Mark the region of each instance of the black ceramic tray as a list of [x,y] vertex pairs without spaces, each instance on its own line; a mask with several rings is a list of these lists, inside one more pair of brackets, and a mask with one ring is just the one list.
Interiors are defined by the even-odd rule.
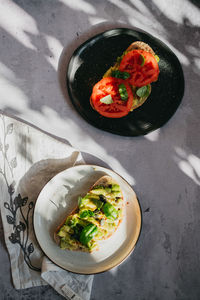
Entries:
[[[117,28],[102,33],[95,36],[84,43],[76,49],[71,58],[68,66],[67,77],[67,82],[68,92],[71,100],[76,109],[85,120],[94,126],[102,130],[116,134],[126,136],[137,136],[144,135],[163,126],[173,115],[177,109],[183,96],[184,90],[184,81],[183,72],[179,60],[171,50],[161,41],[149,34],[131,29],[123,28]],[[152,84],[152,93],[144,104],[126,116],[118,119],[105,118],[92,109],[89,101],[93,86],[100,80],[107,69],[114,64],[116,60],[131,43],[138,40],[143,41],[151,46],[160,59],[159,64],[160,72],[158,81]]]

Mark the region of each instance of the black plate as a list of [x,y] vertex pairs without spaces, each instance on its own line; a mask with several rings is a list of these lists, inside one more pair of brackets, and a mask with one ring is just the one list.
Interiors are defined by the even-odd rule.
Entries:
[[[162,126],[172,117],[179,105],[183,96],[184,90],[184,81],[183,72],[179,60],[171,50],[161,41],[149,34],[126,28],[117,28],[102,33],[95,36],[84,43],[76,49],[71,58],[68,66],[67,79],[68,92],[72,102],[76,109],[87,122],[100,129],[116,134],[126,136],[135,136],[144,135]],[[158,81],[152,84],[152,91],[150,96],[144,104],[126,116],[118,119],[107,118],[102,116],[92,109],[89,101],[93,86],[100,80],[107,69],[114,64],[116,60],[131,43],[138,40],[143,41],[151,46],[160,59],[159,64],[160,72]]]

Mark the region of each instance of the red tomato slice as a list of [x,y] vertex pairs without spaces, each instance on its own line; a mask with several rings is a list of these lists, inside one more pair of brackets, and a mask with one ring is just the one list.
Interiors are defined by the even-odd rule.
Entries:
[[[133,94],[128,82],[124,81],[124,80],[111,77],[107,77],[102,79],[93,87],[93,89],[91,97],[91,103],[95,110],[100,114],[106,117],[111,118],[120,118],[128,114],[129,113],[133,103]],[[124,84],[126,88],[128,95],[128,99],[125,101],[121,100],[120,94],[119,91],[119,86],[120,84]],[[108,95],[111,95],[113,102],[114,103],[108,104],[103,103],[99,100]]]
[[157,62],[154,56],[150,53],[143,50],[133,50],[129,52],[123,57],[123,58],[120,64],[119,70],[129,72],[130,76],[128,80],[131,84],[137,87],[145,86],[158,79],[159,71],[159,67]]

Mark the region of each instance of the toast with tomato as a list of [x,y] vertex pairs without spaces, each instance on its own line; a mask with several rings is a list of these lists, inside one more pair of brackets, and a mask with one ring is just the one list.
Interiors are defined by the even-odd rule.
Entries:
[[116,230],[122,221],[124,205],[123,195],[119,184],[111,177],[106,175],[102,177],[95,183],[84,197],[79,197],[78,201],[78,205],[72,213],[66,217],[64,221],[59,225],[54,234],[54,239],[61,249],[77,251],[91,252],[99,249],[99,242],[110,237]]
[[149,45],[140,41],[138,41],[131,44],[123,54],[117,60],[114,66],[110,67],[104,75],[102,80],[99,81],[93,88],[92,94],[90,98],[90,102],[92,107],[103,116],[113,118],[119,118],[127,115],[127,114],[143,104],[147,99],[151,92],[151,82],[157,81],[159,73],[158,57]]

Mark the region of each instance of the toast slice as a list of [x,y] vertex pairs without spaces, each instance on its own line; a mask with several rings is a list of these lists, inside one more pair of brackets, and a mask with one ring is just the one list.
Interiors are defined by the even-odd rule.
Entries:
[[[115,64],[109,68],[103,76],[103,78],[112,76],[112,72],[118,70],[119,68],[120,63],[124,55],[126,55],[129,51],[136,50],[143,50],[150,53],[155,56],[157,56],[156,55],[152,48],[147,44],[141,41],[137,41],[135,42],[134,42],[125,50],[121,56],[117,58],[117,60]],[[131,110],[129,111],[132,111],[140,106],[146,101],[149,96],[151,92],[151,86],[149,83],[148,88],[149,90],[147,95],[143,97],[139,97],[136,93],[137,89],[136,87],[131,85],[132,90],[134,97],[134,98]],[[92,102],[91,100],[90,103]]]
[[119,226],[123,218],[124,204],[123,195],[119,184],[110,176],[107,175],[100,178],[90,189],[84,197],[79,197],[77,206],[63,221],[56,229],[54,235],[54,240],[60,247],[62,249],[77,251],[91,252],[99,249],[99,242],[112,236]]

